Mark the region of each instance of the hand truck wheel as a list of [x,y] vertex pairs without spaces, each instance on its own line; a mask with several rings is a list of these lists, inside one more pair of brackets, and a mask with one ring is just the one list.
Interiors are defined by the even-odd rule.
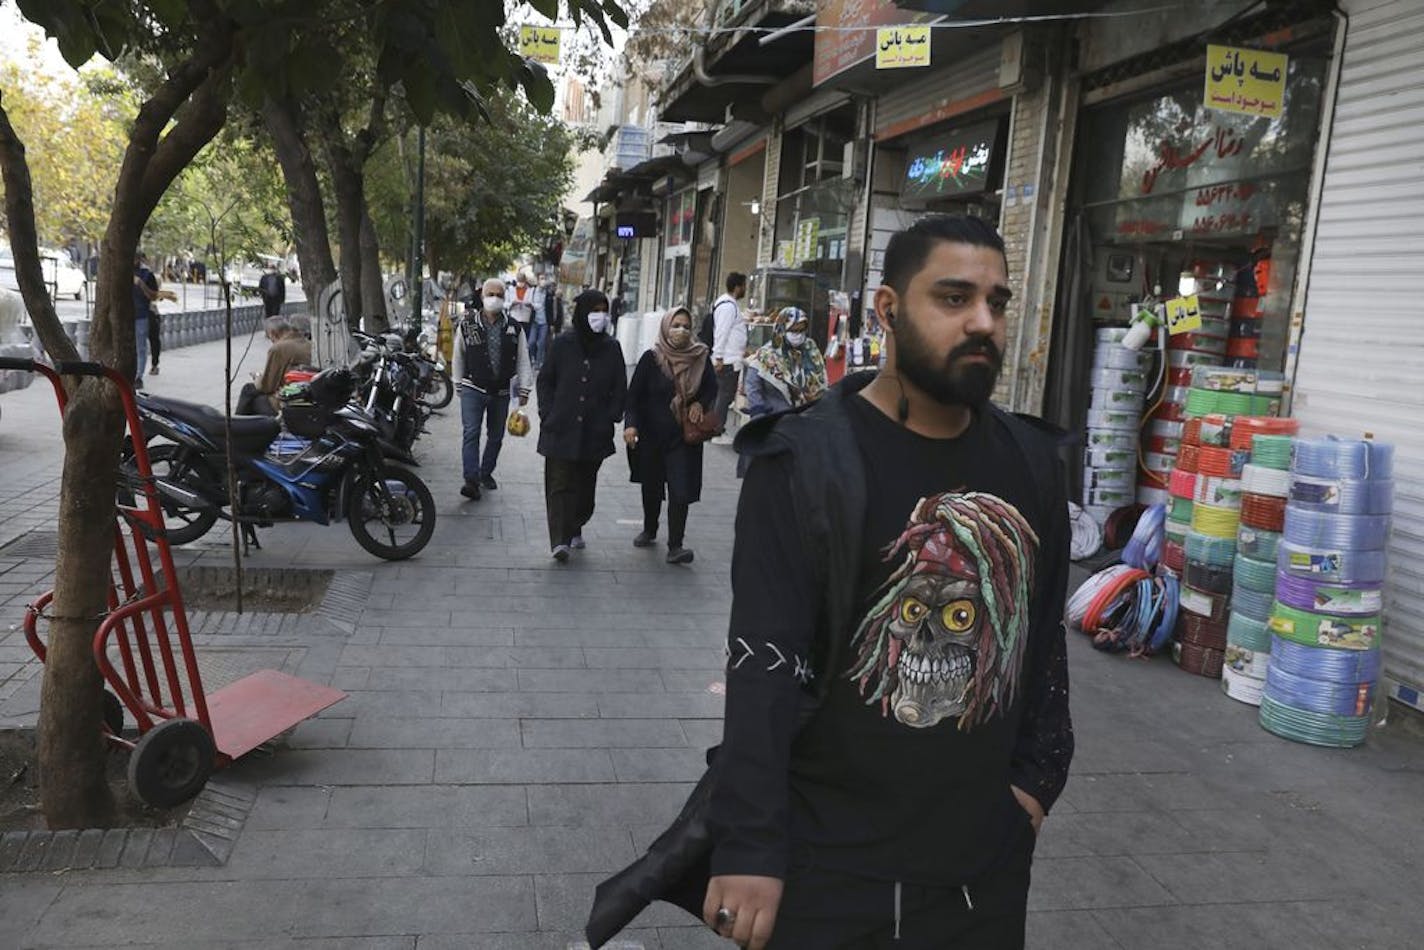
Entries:
[[127,772],[129,783],[135,795],[146,804],[155,808],[168,808],[187,800],[203,788],[214,767],[216,751],[211,734],[196,720],[180,719],[163,720],[139,739],[130,756]]
[[111,734],[119,737],[123,731],[125,723],[124,707],[118,697],[106,689],[103,694],[102,709],[103,722]]

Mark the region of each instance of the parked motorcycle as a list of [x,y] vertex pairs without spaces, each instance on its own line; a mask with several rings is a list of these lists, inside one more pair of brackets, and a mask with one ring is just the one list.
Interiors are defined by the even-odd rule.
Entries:
[[358,402],[376,421],[384,438],[409,454],[433,411],[420,400],[424,360],[406,352],[400,334],[391,333],[380,337],[356,332],[354,337],[363,349],[353,368],[357,387]]
[[415,365],[417,376],[417,399],[430,410],[441,410],[452,402],[454,394],[454,384],[444,360],[429,333],[423,330],[418,323],[410,323],[403,336],[404,350],[416,358]]
[[[137,397],[156,487],[162,499],[170,543],[183,544],[204,536],[219,519],[237,519],[246,531],[280,522],[305,521],[325,525],[345,518],[357,543],[372,555],[390,560],[404,560],[422,551],[433,535],[436,517],[433,497],[421,478],[387,458],[413,465],[410,454],[382,439],[377,422],[360,407],[347,404],[355,388],[350,371],[331,368],[318,374],[284,403],[281,420],[262,416],[239,416],[231,419],[231,439],[237,479],[237,503],[233,506],[228,488],[224,415],[210,407],[141,392]],[[130,493],[138,476],[130,451],[125,455],[122,472]]]

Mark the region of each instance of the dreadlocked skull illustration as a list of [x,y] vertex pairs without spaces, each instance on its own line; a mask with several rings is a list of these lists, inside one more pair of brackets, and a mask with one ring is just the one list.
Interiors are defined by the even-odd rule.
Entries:
[[886,548],[886,560],[903,559],[854,637],[857,659],[848,677],[857,681],[868,706],[879,701],[884,715],[892,710],[897,721],[913,728],[927,728],[956,715],[960,729],[969,729],[1012,704],[1024,647],[1038,537],[1016,507],[987,493],[945,494],[919,501],[904,532]]

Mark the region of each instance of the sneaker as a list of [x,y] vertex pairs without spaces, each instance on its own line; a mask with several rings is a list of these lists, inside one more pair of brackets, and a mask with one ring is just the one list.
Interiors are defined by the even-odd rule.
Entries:
[[481,491],[479,483],[471,481],[466,481],[460,490],[460,494],[468,499],[477,500],[481,499]]
[[150,376],[156,376],[160,374],[160,369],[156,364],[150,368],[149,373]]
[[670,547],[667,556],[667,563],[676,565],[684,565],[692,563],[694,559],[694,552],[690,549],[678,546],[676,547]]
[[570,541],[569,545],[572,550],[583,550],[586,548],[586,544],[581,535],[575,535]]
[[564,563],[568,561],[570,556],[570,550],[569,546],[560,544],[554,547],[552,553],[553,559],[560,563]]
[[633,545],[638,548],[646,548],[654,546],[656,539],[656,532],[642,531],[633,539]]
[[483,475],[480,479],[480,484],[484,489],[491,490],[498,490],[498,485],[492,475]]

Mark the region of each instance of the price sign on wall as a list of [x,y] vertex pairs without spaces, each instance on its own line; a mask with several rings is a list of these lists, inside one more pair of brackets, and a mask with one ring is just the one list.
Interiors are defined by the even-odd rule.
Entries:
[[1168,299],[1165,304],[1168,332],[1172,335],[1190,332],[1202,328],[1202,320],[1198,295]]

